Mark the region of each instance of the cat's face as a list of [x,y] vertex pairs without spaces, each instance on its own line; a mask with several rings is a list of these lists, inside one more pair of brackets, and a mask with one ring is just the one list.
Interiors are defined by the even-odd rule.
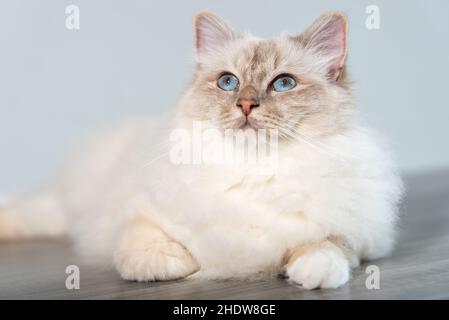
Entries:
[[278,38],[265,40],[248,35],[236,34],[221,18],[209,13],[203,13],[196,16],[196,29],[198,62],[195,76],[184,96],[181,104],[184,117],[203,122],[210,126],[222,129],[278,129],[280,136],[286,139],[294,140],[300,135],[304,138],[333,134],[345,126],[352,109],[349,90],[345,80],[344,64],[346,56],[346,42],[347,24],[345,16],[339,13],[333,13],[322,16],[300,36],[294,37],[284,35]]

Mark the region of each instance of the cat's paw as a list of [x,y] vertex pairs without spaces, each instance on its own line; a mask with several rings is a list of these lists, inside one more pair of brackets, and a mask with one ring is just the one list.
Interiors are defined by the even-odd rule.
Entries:
[[136,244],[133,246],[121,248],[115,253],[115,264],[122,278],[126,280],[138,281],[142,282],[147,281],[168,280],[172,280],[184,278],[191,274],[195,273],[199,270],[199,266],[195,260],[187,250],[181,245],[174,241],[164,241],[164,242],[144,244]]
[[286,275],[291,283],[292,282],[309,290],[317,288],[336,288],[345,284],[350,279],[350,267],[349,262],[341,251],[341,250],[334,246],[325,246],[312,249],[299,256],[286,267]]

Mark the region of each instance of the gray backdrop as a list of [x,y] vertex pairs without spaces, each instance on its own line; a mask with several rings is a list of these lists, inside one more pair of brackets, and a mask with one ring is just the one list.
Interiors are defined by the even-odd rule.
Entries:
[[[337,9],[346,11],[350,18],[350,44],[349,69],[355,84],[355,96],[368,122],[390,137],[402,172],[430,170],[449,166],[449,150],[447,141],[449,134],[449,91],[447,79],[449,75],[449,1],[359,1],[320,1],[236,0],[216,1],[194,0],[164,1],[124,0],[120,1],[96,0],[1,0],[0,8],[0,192],[10,192],[28,189],[42,184],[80,135],[90,129],[110,124],[125,116],[160,112],[173,107],[180,91],[189,79],[193,65],[193,42],[192,17],[197,10],[211,10],[223,16],[239,30],[249,30],[260,36],[274,36],[283,31],[298,33],[324,11]],[[72,31],[65,28],[65,7],[74,3],[80,7],[80,30]],[[381,11],[380,30],[370,30],[365,27],[366,7],[371,4],[378,5]]]

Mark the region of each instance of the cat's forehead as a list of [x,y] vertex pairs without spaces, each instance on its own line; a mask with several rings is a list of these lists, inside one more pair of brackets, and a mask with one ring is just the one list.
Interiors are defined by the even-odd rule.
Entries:
[[230,63],[232,67],[238,74],[242,82],[255,85],[265,85],[268,80],[285,67],[291,58],[288,43],[286,44],[287,40],[273,39],[256,40],[247,41],[236,48],[234,50],[230,56]]
[[278,67],[280,53],[277,45],[274,41],[262,40],[250,42],[240,48],[234,55],[232,63],[245,82],[258,82],[262,81],[272,72]]

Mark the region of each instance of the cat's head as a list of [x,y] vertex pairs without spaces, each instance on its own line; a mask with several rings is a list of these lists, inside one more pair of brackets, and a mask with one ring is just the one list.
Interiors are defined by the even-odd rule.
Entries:
[[281,137],[292,139],[300,135],[304,138],[335,134],[347,125],[352,109],[350,92],[345,73],[345,63],[347,52],[347,18],[343,13],[332,12],[323,15],[301,34],[296,36],[285,35],[272,39],[262,39],[246,34],[237,33],[222,19],[213,13],[199,13],[195,18],[197,64],[194,78],[181,100],[181,113],[185,119],[199,121],[220,129],[278,129]]

